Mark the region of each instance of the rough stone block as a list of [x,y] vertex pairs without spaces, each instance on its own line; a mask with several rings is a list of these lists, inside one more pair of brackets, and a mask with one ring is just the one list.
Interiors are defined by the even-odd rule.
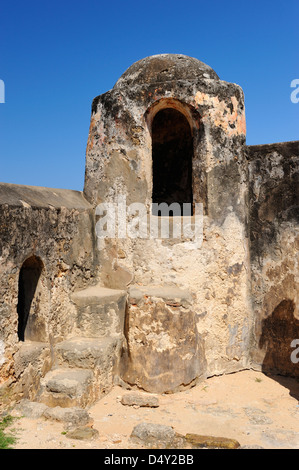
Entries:
[[58,406],[53,408],[48,407],[44,410],[43,415],[44,418],[64,423],[65,428],[68,429],[74,428],[80,425],[83,426],[87,425],[91,425],[93,421],[89,414],[86,410],[79,408],[75,407],[67,408],[63,408]]
[[13,411],[13,415],[16,416],[24,416],[28,418],[37,419],[43,416],[44,413],[47,409],[47,405],[43,403],[33,402],[27,399],[22,399],[15,407]]
[[174,442],[176,437],[176,433],[172,427],[165,425],[150,423],[141,423],[136,425],[131,433],[130,440],[134,443],[147,447],[154,448],[166,448],[171,446]]
[[41,382],[41,389],[39,395],[39,401],[43,402],[52,407],[59,406],[63,407],[76,406],[85,406],[93,399],[93,374],[91,370],[80,369],[62,368],[51,370]]
[[97,438],[98,438],[99,434],[98,430],[88,426],[80,426],[75,429],[68,432],[66,435],[67,438],[81,440],[91,440]]
[[127,350],[123,355],[120,365],[120,375],[123,380],[132,385],[136,385],[143,390],[154,393],[173,392],[195,384],[198,378],[205,373],[205,358],[203,341],[197,330],[196,323],[196,315],[192,308],[190,294],[177,288],[146,288],[135,288],[130,291],[129,300],[127,311],[125,335],[127,339]]
[[93,338],[77,337],[58,343],[55,347],[55,354],[58,365],[62,367],[89,369],[93,371],[94,381],[94,388],[96,395],[100,395],[108,392],[112,387],[114,374],[117,366],[120,350],[122,343],[122,339],[118,337],[107,337]]
[[96,338],[72,338],[57,344],[55,347],[56,356],[59,364],[64,364],[70,367],[74,367],[86,369],[89,368],[97,368],[102,369],[108,362],[113,360],[113,356],[118,343],[119,342],[117,338],[110,337]]
[[159,400],[157,396],[150,394],[143,393],[137,392],[129,392],[125,394],[124,394],[121,399],[121,403],[124,405],[132,406],[145,407],[151,407],[155,408],[159,406]]
[[29,365],[37,369],[42,373],[42,369],[43,370],[49,369],[51,364],[50,345],[47,343],[33,342],[27,342],[21,343],[20,347],[18,351],[14,356],[15,364],[15,371],[16,377],[20,377],[24,372]]
[[240,447],[238,440],[222,437],[207,436],[195,434],[186,434],[185,438],[188,443],[192,444],[193,447],[204,448],[212,448],[231,449],[235,449]]
[[80,336],[95,337],[109,336],[111,334],[116,334],[121,335],[123,331],[124,320],[126,301],[126,292],[121,290],[111,289],[97,286],[93,286],[84,290],[74,293],[71,298],[76,306],[77,312],[76,327],[80,332]]

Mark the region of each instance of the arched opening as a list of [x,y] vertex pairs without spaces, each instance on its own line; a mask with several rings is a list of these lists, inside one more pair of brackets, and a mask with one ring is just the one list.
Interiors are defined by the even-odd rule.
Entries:
[[19,278],[18,295],[18,303],[17,307],[18,317],[18,337],[20,341],[25,341],[25,330],[27,325],[32,304],[38,284],[41,274],[43,267],[42,261],[36,256],[31,256],[30,258],[26,259],[22,266],[20,270]]
[[[178,203],[183,211],[183,203],[188,204],[188,206],[184,206],[184,214],[189,215],[193,213],[192,174],[193,146],[193,140],[190,126],[188,121],[184,115],[178,110],[171,108],[165,108],[157,112],[152,123],[152,159],[153,169],[152,171],[153,179],[152,202],[158,204],[165,203],[169,205],[173,203]],[[191,207],[189,213],[186,212],[187,207]]]

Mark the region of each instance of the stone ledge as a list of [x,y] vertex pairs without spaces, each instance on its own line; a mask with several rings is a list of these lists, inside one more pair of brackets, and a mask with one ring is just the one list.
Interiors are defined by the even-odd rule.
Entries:
[[32,186],[11,184],[9,183],[0,183],[0,205],[6,204],[10,206],[33,208],[59,208],[64,207],[68,209],[86,210],[92,207],[85,198],[82,192],[73,190],[64,189],[60,189]]
[[132,304],[137,304],[145,298],[148,297],[159,298],[163,300],[167,304],[175,306],[189,306],[192,302],[192,295],[188,290],[184,290],[174,286],[133,286],[129,288],[129,302]]

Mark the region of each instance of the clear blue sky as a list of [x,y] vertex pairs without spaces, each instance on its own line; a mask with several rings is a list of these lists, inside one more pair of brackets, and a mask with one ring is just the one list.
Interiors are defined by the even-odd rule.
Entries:
[[247,141],[248,145],[295,140],[299,140],[299,105],[291,102],[291,81],[299,77],[299,1],[270,1],[160,0],[143,1],[131,0],[122,1],[82,0],[26,0],[0,0],[0,78],[5,84],[5,103],[0,103],[0,182],[82,190],[84,182],[85,155],[92,101],[94,97],[109,90],[128,67],[141,58],[160,53],[180,53],[195,57],[211,66],[223,80],[239,84],[244,89],[247,124]]

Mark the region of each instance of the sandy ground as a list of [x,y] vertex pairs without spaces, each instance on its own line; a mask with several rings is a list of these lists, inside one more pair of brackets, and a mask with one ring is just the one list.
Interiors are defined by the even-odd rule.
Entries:
[[159,408],[150,408],[125,406],[120,403],[120,399],[126,391],[117,386],[110,393],[89,409],[90,416],[94,419],[93,428],[99,432],[98,436],[91,440],[70,439],[65,435],[62,423],[45,420],[44,418],[36,419],[20,418],[14,421],[13,426],[17,440],[14,449],[136,449],[137,447],[131,443],[129,438],[134,426],[141,422],[156,423],[172,426],[180,434],[193,433],[231,438],[236,439],[242,446],[259,447],[266,449],[299,449],[299,382],[294,379],[279,377],[270,378],[262,373],[249,370],[228,375],[210,378],[189,390],[175,394],[159,396]]

